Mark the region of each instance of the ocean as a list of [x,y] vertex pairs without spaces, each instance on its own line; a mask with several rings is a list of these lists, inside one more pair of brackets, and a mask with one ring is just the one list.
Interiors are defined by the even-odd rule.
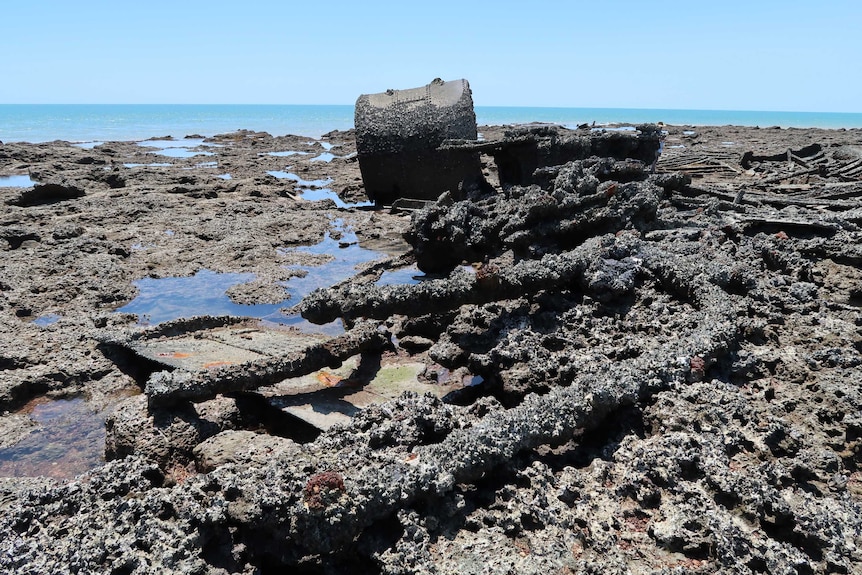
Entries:
[[[353,105],[47,105],[0,104],[0,142],[42,142],[60,140],[79,142],[122,140],[139,140],[169,136],[180,138],[190,135],[210,136],[244,129],[267,132],[275,136],[293,134],[317,138],[333,129],[344,130],[353,128]],[[571,127],[586,123],[590,124],[663,122],[674,125],[719,125],[840,128],[862,128],[862,113],[830,113],[646,109],[504,107],[475,106],[478,125],[496,125],[535,122],[549,122]]]

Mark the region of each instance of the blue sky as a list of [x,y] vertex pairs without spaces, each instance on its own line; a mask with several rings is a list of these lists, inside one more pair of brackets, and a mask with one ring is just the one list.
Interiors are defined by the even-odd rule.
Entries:
[[237,1],[3,0],[0,37],[0,103],[194,103],[352,104],[359,94],[422,85],[434,78],[470,80],[476,105],[862,112],[862,31],[862,1],[848,0],[812,2],[760,0],[687,1],[579,0],[382,2],[371,0]]

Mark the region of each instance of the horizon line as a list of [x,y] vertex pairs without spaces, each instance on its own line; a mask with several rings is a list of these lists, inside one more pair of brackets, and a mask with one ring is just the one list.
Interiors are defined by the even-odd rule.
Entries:
[[[474,108],[516,108],[558,110],[631,110],[648,111],[719,112],[752,113],[814,114],[857,115],[862,115],[862,111],[827,111],[793,110],[741,109],[717,108],[665,108],[643,107],[631,107],[567,106],[533,105],[474,104]],[[264,103],[97,103],[64,103],[60,102],[46,103],[4,103],[0,102],[0,106],[249,106],[281,106],[354,107],[354,104]]]

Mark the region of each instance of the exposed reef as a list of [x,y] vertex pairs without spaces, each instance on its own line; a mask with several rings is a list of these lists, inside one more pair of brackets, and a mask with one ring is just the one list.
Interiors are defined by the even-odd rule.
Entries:
[[[29,172],[43,189],[0,188],[0,251],[0,409],[4,451],[48,425],[32,414],[37,397],[81,397],[107,408],[106,463],[73,478],[20,477],[0,480],[0,571],[12,573],[384,573],[853,574],[862,564],[862,262],[861,132],[659,126],[615,130],[482,126],[485,142],[448,142],[480,155],[483,183],[442,194],[416,209],[337,208],[334,200],[304,201],[299,181],[266,174],[288,168],[275,151],[315,151],[316,142],[244,132],[206,140],[220,166],[149,167],[151,151],[134,143],[110,142],[86,151],[64,143],[0,145],[0,174]],[[138,279],[190,275],[200,270],[256,274],[245,297],[289,289],[333,256],[295,248],[324,242],[333,250],[374,249],[348,276],[283,302],[292,325],[277,327],[248,318],[198,317],[145,326],[146,318],[112,311],[133,298]],[[364,201],[352,132],[327,134],[340,157],[327,164],[291,154],[289,168],[303,181],[326,181],[342,203]]]

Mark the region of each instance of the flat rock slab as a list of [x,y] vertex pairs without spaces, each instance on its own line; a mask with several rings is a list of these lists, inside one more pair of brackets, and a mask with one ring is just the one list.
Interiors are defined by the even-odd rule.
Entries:
[[358,358],[354,357],[344,363],[340,368],[332,370],[321,370],[313,374],[288,380],[261,391],[271,405],[321,430],[327,430],[336,424],[345,424],[361,409],[399,397],[405,390],[421,394],[429,393],[439,398],[462,388],[461,381],[444,384],[434,384],[420,381],[419,376],[425,369],[425,365],[417,362],[394,361],[390,363],[384,362],[371,377],[353,377],[358,368]]
[[180,335],[135,339],[129,341],[125,346],[139,356],[169,367],[190,371],[198,371],[251,362],[300,352],[304,349],[332,339],[332,337],[320,334],[307,334],[294,329],[275,327],[257,322],[244,324],[191,331]]

